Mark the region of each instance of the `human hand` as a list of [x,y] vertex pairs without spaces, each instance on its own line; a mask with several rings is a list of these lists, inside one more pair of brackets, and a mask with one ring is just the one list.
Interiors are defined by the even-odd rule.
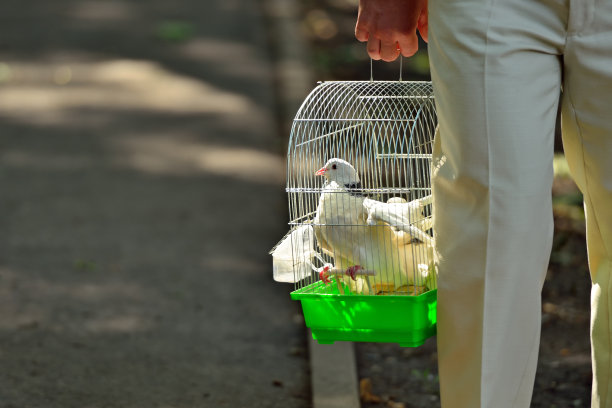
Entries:
[[423,39],[427,41],[428,22],[427,5],[429,0],[360,0],[358,16],[355,31],[356,38],[362,42],[367,42],[367,50],[370,57],[375,60],[393,61],[401,54],[406,57],[414,55],[418,49],[418,39],[416,33],[417,28]]

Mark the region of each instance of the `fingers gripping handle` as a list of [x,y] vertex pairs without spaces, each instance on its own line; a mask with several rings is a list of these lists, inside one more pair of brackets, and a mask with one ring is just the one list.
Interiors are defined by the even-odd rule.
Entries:
[[[399,81],[402,81],[403,65],[403,57],[400,53],[399,58]],[[373,60],[374,59],[370,58],[370,81],[374,81],[373,72]]]

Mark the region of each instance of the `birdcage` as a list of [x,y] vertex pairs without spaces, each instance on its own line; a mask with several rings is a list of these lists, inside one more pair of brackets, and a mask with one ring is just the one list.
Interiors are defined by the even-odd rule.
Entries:
[[319,343],[350,341],[394,342],[404,346],[418,346],[435,333],[437,278],[433,247],[430,175],[433,137],[437,121],[431,82],[363,81],[345,82],[320,82],[302,104],[293,121],[287,156],[287,186],[290,220],[288,233],[271,252],[274,257],[275,280],[295,283],[292,299],[301,301],[306,323]]

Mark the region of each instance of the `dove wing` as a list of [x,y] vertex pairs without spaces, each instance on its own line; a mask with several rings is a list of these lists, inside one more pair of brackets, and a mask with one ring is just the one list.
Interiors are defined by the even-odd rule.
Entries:
[[363,203],[365,210],[368,215],[367,221],[371,226],[380,220],[397,230],[397,237],[398,241],[407,244],[413,239],[417,239],[428,244],[432,244],[432,238],[425,231],[431,228],[432,221],[430,217],[425,217],[422,212],[425,205],[430,204],[432,200],[431,194],[423,198],[407,202],[390,202],[386,203],[379,201],[366,198]]

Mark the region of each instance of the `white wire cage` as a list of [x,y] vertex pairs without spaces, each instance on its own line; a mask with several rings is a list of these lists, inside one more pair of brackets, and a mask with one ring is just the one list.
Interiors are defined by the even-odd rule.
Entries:
[[383,81],[338,82],[321,82],[308,96],[294,118],[288,149],[286,189],[289,201],[290,231],[275,249],[275,276],[277,280],[294,282],[296,291],[304,293],[338,293],[344,295],[418,295],[437,288],[432,234],[431,185],[430,181],[433,138],[437,121],[431,82]]

